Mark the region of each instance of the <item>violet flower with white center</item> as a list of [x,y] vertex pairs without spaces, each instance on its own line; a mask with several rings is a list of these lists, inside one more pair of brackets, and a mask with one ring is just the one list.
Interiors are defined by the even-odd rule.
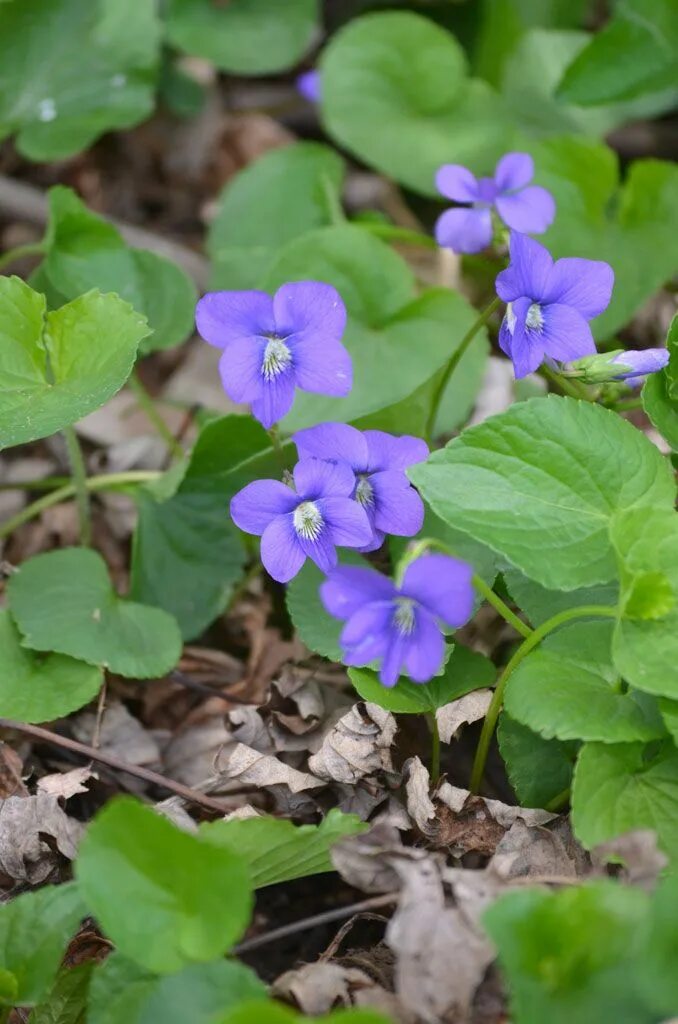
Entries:
[[565,258],[554,261],[545,247],[523,234],[512,232],[510,239],[510,264],[496,278],[496,293],[508,305],[499,333],[499,346],[513,361],[516,378],[521,378],[536,370],[545,359],[567,362],[596,353],[595,345],[588,322],[603,312],[610,302],[614,280],[613,270],[607,263],[580,258]]
[[309,556],[325,574],[337,565],[336,546],[359,548],[370,542],[372,530],[364,508],[351,498],[355,483],[353,471],[346,463],[333,463],[312,458],[299,461],[293,471],[294,489],[276,480],[258,480],[247,485],[232,498],[230,506],[231,517],[238,527],[248,533],[261,536],[261,558],[264,566],[273,579],[284,584],[295,576]]
[[380,548],[386,534],[410,537],[419,532],[424,521],[424,508],[422,500],[405,475],[405,470],[410,466],[425,460],[428,455],[428,447],[424,441],[412,436],[396,436],[377,430],[362,431],[343,423],[326,423],[299,431],[293,436],[300,458],[314,457],[334,461],[338,460],[349,464],[357,477],[353,497],[365,509],[373,531],[371,541],[359,550],[370,551]]
[[320,595],[325,609],[336,618],[346,620],[340,639],[344,654],[343,661],[349,666],[363,666],[381,660],[379,676],[383,686],[393,687],[404,669],[415,683],[425,683],[437,673],[443,664],[445,644],[440,625],[441,621],[452,627],[460,627],[468,621],[473,611],[472,566],[449,556],[440,554],[425,554],[407,566],[401,587],[397,587],[392,580],[372,569],[346,566],[339,566],[320,587]]
[[314,69],[302,73],[296,77],[295,85],[298,93],[309,102],[313,104],[318,104],[321,100],[321,85],[320,72]]
[[493,208],[509,228],[526,233],[543,233],[553,221],[555,214],[555,200],[544,187],[528,185],[534,175],[534,165],[532,157],[525,153],[509,153],[502,157],[496,165],[494,176],[477,178],[465,166],[453,164],[443,165],[436,174],[436,187],[442,195],[457,202],[471,205],[448,210],[439,217],[435,226],[435,236],[439,246],[449,248],[458,253],[474,254],[490,245],[493,236],[492,213]]
[[609,365],[611,370],[617,370],[612,379],[617,380],[631,380],[664,369],[669,361],[669,353],[667,348],[651,348],[644,350],[627,350],[620,353],[611,360]]
[[352,364],[350,355],[341,342],[346,322],[346,309],[338,291],[328,284],[311,281],[285,283],[272,297],[261,290],[208,292],[198,303],[196,311],[197,330],[206,342],[224,350],[219,365],[224,390],[234,402],[251,404],[252,414],[268,429],[285,416],[293,404],[295,388],[336,397],[346,396],[352,387]]

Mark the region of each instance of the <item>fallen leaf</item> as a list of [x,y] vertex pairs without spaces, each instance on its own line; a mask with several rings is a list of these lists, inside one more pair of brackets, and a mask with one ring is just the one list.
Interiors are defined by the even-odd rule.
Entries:
[[214,776],[219,755],[224,746],[232,742],[232,735],[225,725],[222,716],[210,719],[207,723],[193,726],[178,732],[170,740],[162,751],[163,766],[169,777],[190,786],[197,786]]
[[58,862],[57,852],[72,861],[75,857],[78,843],[84,829],[81,823],[66,815],[54,796],[43,792],[34,796],[24,797],[12,796],[0,802],[0,871],[14,881],[36,885],[46,880]]
[[350,711],[342,716],[325,735],[320,749],[308,761],[308,770],[320,778],[341,783],[355,783],[362,779],[382,773],[393,774],[394,770],[391,758],[391,749],[397,728],[394,716],[375,704],[360,702],[352,707]]
[[456,700],[437,709],[436,716],[440,738],[445,743],[450,743],[452,738],[463,725],[472,723],[485,717],[492,698],[492,689],[480,689],[467,694]]
[[28,796],[28,791],[22,779],[23,765],[22,760],[18,753],[5,743],[0,743],[0,799],[4,799],[10,796]]
[[335,844],[330,852],[332,863],[344,880],[352,886],[366,893],[386,893],[400,890],[400,875],[393,867],[394,860],[401,857],[418,860],[429,856],[423,849],[404,847],[398,829],[387,822],[380,822],[368,831],[342,840]]
[[621,865],[619,875],[624,882],[647,889],[653,889],[659,877],[669,860],[657,845],[657,834],[652,830],[634,830],[594,848],[591,857],[594,867],[600,870],[610,865]]
[[430,774],[417,755],[404,763],[403,770],[405,781],[407,810],[410,816],[422,833],[427,834],[430,830],[430,823],[436,819],[436,808],[429,794],[430,784]]
[[37,792],[48,794],[58,799],[66,800],[77,794],[87,792],[88,788],[86,784],[90,779],[99,779],[98,775],[89,765],[65,772],[46,775],[39,779],[37,783]]
[[503,879],[519,878],[572,879],[577,878],[577,867],[559,835],[542,826],[527,826],[524,821],[517,819],[499,842],[487,869]]
[[[122,703],[112,703],[106,707],[101,724],[99,735],[99,748],[101,752],[111,755],[133,765],[147,765],[160,763],[160,751],[156,740],[128,710]],[[70,720],[74,737],[81,742],[91,745],[96,725],[96,715],[91,712],[84,712]]]
[[[273,755],[263,754],[242,743],[236,743],[225,748],[219,756],[217,765],[219,790],[228,793],[229,783],[235,782],[252,786],[256,788],[266,788],[276,785],[284,785],[294,794],[323,786],[323,782],[311,775],[291,767]],[[226,784],[222,790],[221,785]]]

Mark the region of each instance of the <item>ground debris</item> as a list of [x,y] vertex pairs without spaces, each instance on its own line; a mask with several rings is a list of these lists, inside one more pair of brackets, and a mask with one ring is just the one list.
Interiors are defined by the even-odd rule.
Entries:
[[88,788],[87,783],[92,779],[99,779],[98,773],[88,766],[84,766],[61,773],[55,773],[43,776],[38,780],[37,787],[38,793],[46,793],[58,799],[68,800],[74,795],[87,792]]
[[46,881],[57,865],[60,855],[71,861],[75,858],[78,843],[84,830],[82,824],[69,816],[64,812],[55,796],[47,793],[40,793],[34,796],[23,797],[13,796],[0,801],[0,870],[10,881],[36,885]]
[[391,749],[397,728],[394,716],[377,705],[370,703],[360,702],[354,706],[333,725],[325,735],[320,750],[309,759],[308,766],[310,771],[321,779],[348,784],[355,783],[362,779],[382,774],[395,774],[391,756]]
[[445,743],[449,743],[461,727],[484,718],[491,702],[493,690],[488,689],[480,689],[467,694],[456,700],[437,709],[436,718],[441,741]]
[[374,979],[366,970],[337,961],[321,961],[286,972],[276,980],[272,988],[272,994],[293,1004],[305,1013],[311,1015],[320,1015],[328,1013],[333,1009],[353,1006],[380,1010],[401,1024],[413,1024],[414,1019],[410,1013],[403,1013],[403,1009],[396,997]]

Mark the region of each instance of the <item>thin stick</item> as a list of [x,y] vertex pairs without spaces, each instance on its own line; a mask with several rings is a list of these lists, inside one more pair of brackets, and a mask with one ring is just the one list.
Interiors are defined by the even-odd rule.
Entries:
[[239,955],[256,949],[310,928],[340,920],[358,913],[380,907],[387,906],[398,901],[399,892],[392,892],[377,896],[340,908],[304,918],[241,943],[234,948],[233,952]]
[[87,486],[87,473],[82,450],[73,426],[64,427],[62,432],[65,439],[72,476],[74,490],[78,512],[81,544],[86,547],[91,546],[92,536],[92,528],[89,492]]
[[158,410],[152,397],[146,389],[136,370],[133,370],[128,382],[140,407],[169,449],[173,455],[183,459],[184,451]]
[[100,748],[102,724],[106,707],[107,691],[107,679],[104,675],[104,681],[99,694],[96,713],[95,722],[92,738],[92,747],[97,750]]
[[110,754],[105,753],[87,745],[42,728],[0,717],[0,728],[17,731],[41,742],[52,744],[136,777],[173,793],[190,802],[222,815],[230,809],[220,802],[198,792],[176,781],[163,776],[149,769],[128,763]]

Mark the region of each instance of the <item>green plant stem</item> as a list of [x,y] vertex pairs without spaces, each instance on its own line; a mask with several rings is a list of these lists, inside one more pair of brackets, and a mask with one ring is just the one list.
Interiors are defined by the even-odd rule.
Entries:
[[92,534],[91,512],[86,468],[82,450],[73,426],[63,428],[62,432],[65,439],[79,518],[81,544],[86,547],[91,546]]
[[569,802],[571,794],[571,788],[569,786],[547,803],[544,809],[548,811],[557,812]]
[[443,371],[435,390],[430,408],[426,426],[426,436],[429,444],[431,444],[439,409],[444,393],[455,370],[466,351],[477,334],[488,321],[501,304],[501,300],[496,296],[482,312],[464,336],[449,360]]
[[625,399],[619,399],[609,407],[618,412],[629,411],[643,408],[642,398],[638,397],[633,397]]
[[431,751],[430,774],[431,783],[435,785],[440,776],[441,756],[441,745],[439,729],[435,712],[427,715],[431,729]]
[[43,242],[31,243],[13,248],[4,253],[0,257],[0,270],[20,259],[29,256],[42,254],[44,250]]
[[160,414],[153,399],[144,386],[136,370],[133,370],[128,382],[139,405],[160,436],[164,440],[172,454],[179,458],[183,458],[184,451],[181,445],[177,440]]
[[550,367],[545,364],[541,368],[544,376],[554,383],[562,393],[574,398],[590,402],[594,402],[595,398],[585,386],[576,381],[568,379],[555,371]]
[[48,476],[43,478],[23,481],[19,480],[10,482],[4,482],[0,483],[0,492],[19,490],[34,491],[50,491],[56,488],[61,487],[69,483],[71,477],[63,476]]
[[281,440],[278,426],[274,425],[267,432],[271,440],[272,446],[275,452],[283,472],[287,469],[287,464],[283,447]]
[[[24,508],[16,515],[0,525],[0,539],[7,536],[20,526],[38,516],[45,510],[72,498],[76,493],[75,483],[69,483],[42,497]],[[140,470],[113,474],[94,476],[85,479],[85,485],[87,493],[151,481],[162,475],[161,471],[144,471]]]
[[479,789],[483,775],[491,741],[502,706],[505,689],[511,674],[531,651],[550,633],[560,626],[574,619],[586,617],[616,617],[618,610],[614,606],[589,605],[568,609],[555,615],[540,625],[523,642],[510,659],[500,676],[484,721],[476,752],[471,775],[470,790],[475,794]]
[[492,589],[485,581],[477,575],[474,575],[472,579],[473,585],[483,597],[498,613],[508,623],[524,638],[528,638],[532,634],[533,630],[522,621]]

